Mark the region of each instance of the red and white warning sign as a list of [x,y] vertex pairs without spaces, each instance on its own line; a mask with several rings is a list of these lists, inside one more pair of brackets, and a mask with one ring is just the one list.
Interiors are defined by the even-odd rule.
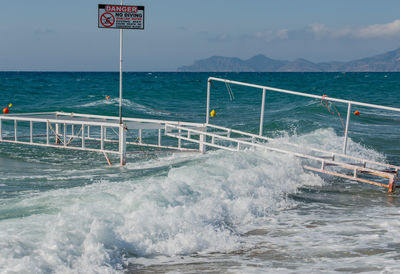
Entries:
[[116,5],[98,4],[98,27],[101,28],[127,29],[144,29],[144,6],[136,6]]

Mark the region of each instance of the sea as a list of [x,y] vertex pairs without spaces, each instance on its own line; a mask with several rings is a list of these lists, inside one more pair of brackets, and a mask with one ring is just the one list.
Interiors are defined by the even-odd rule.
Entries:
[[[152,151],[148,153],[128,154],[127,166],[108,166],[103,154],[5,143],[0,143],[0,273],[400,273],[400,191],[390,193],[384,188],[310,172],[303,169],[301,160],[286,154],[249,148],[234,152],[213,149],[204,154],[194,152],[176,153]],[[210,76],[308,93],[400,108],[400,73],[133,73],[124,73],[123,92],[123,116],[204,123],[206,118],[206,102],[207,80]],[[0,109],[12,104],[11,113],[61,111],[79,113],[118,116],[119,74],[115,72],[0,72]],[[291,142],[337,152],[342,152],[347,105],[267,91],[262,135],[273,138],[277,142]],[[349,127],[348,154],[400,166],[400,113],[352,106]],[[262,90],[214,82],[211,88],[211,107],[217,115],[210,118],[210,123],[258,134],[260,119]],[[4,127],[3,135],[12,134]]]

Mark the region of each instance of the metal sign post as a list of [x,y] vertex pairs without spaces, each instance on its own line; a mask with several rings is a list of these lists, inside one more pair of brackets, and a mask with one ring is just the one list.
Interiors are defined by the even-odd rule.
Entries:
[[121,156],[121,165],[125,165],[126,161],[126,133],[123,125],[122,114],[123,79],[123,69],[122,65],[123,61],[123,29],[137,29],[144,30],[144,6],[131,6],[123,5],[123,0],[121,0],[120,5],[98,4],[98,27],[103,28],[120,29],[120,62],[119,85],[119,152]]
[[131,6],[123,5],[123,0],[121,0],[121,5],[98,4],[98,28],[120,29],[120,72],[119,95],[119,110],[120,124],[122,124],[122,90],[123,86],[122,81],[122,64],[123,60],[122,56],[123,52],[123,29],[135,29],[144,30],[144,6]]
[[[122,58],[123,50],[123,30],[121,27],[120,32],[120,73],[119,92],[119,123],[122,124],[122,91],[123,85],[122,86],[123,77],[122,68],[123,56]],[[123,3],[123,1],[122,0],[121,1],[121,7]]]

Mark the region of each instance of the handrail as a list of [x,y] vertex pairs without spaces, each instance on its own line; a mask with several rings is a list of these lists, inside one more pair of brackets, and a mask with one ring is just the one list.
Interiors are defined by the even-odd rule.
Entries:
[[[204,127],[204,124],[202,123],[185,122],[177,121],[159,120],[153,119],[139,118],[135,118],[123,117],[123,121],[130,121],[148,123],[152,123],[163,124],[167,123],[174,124],[178,124],[191,126],[200,127]],[[95,114],[82,114],[72,113],[60,112],[56,112],[56,115],[65,116],[75,117],[94,118],[99,119],[114,120],[118,120],[119,122],[119,117],[115,116],[93,115]]]
[[330,97],[323,95],[323,96],[294,91],[266,86],[246,83],[242,82],[219,78],[213,77],[208,77],[207,88],[206,125],[210,124],[209,123],[210,99],[211,86],[211,82],[214,81],[224,82],[226,84],[232,84],[244,86],[261,89],[263,90],[261,109],[261,113],[259,131],[259,136],[262,136],[264,115],[265,101],[265,92],[266,90],[305,97],[323,100],[342,103],[347,104],[347,112],[345,128],[343,146],[343,154],[346,155],[347,147],[348,134],[350,121],[351,108],[353,105],[366,107],[385,110],[389,111],[400,112],[400,108],[391,107],[348,100]]
[[[327,154],[331,154],[332,157],[336,157],[335,156],[349,159],[367,163],[375,165],[378,165],[399,170],[400,170],[400,166],[391,165],[391,164],[382,163],[374,161],[353,156],[325,150],[319,149],[313,147],[305,146],[294,143],[286,142],[282,142],[283,144],[295,147],[301,148],[315,152],[323,153]],[[260,135],[245,132],[216,125],[212,124],[208,124],[207,127],[213,128],[226,131],[227,132],[238,134],[249,137],[270,142],[277,141],[273,138],[272,138],[264,136],[258,136]]]
[[[228,137],[218,135],[211,133],[193,129],[183,127],[174,125],[168,125],[168,127],[173,127],[173,128],[182,130],[194,133],[201,135],[217,138],[226,141],[234,142],[240,144],[261,148],[281,153],[294,155],[294,156],[302,158],[307,159],[323,162],[326,164],[332,164],[344,167],[354,168],[354,165],[344,163],[336,162],[333,160],[329,160],[318,157],[297,152],[289,151],[282,149],[268,146],[264,144],[253,143]],[[357,167],[358,170],[362,171],[366,171],[382,175],[387,175],[387,172],[380,171],[368,168],[362,167]],[[203,142],[208,146],[215,146],[215,144],[211,144],[206,142]]]
[[282,89],[259,85],[254,84],[250,84],[242,82],[229,80],[220,78],[210,77],[209,76],[208,81],[218,81],[227,83],[232,84],[240,85],[257,88],[262,89],[264,89],[288,94],[295,95],[312,98],[317,99],[321,99],[348,104],[356,105],[361,106],[374,108],[392,111],[399,112],[400,112],[400,108],[391,107],[373,104],[366,103],[355,101],[336,98],[332,97],[315,95],[311,94],[294,91]]
[[97,126],[101,126],[101,125],[109,127],[119,127],[119,125],[114,123],[106,122],[85,121],[81,121],[75,120],[77,121],[71,120],[67,120],[69,121],[58,119],[38,118],[27,117],[13,116],[0,116],[1,121],[2,120],[20,121],[31,122],[29,121],[35,122],[39,122],[46,123],[44,122],[57,123],[63,124],[66,123],[72,125],[78,125],[90,123],[90,125]]

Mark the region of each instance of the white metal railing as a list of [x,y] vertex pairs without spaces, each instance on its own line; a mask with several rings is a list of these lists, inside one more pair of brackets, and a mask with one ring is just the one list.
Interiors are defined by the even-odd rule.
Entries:
[[[258,142],[259,143],[264,143],[266,142],[271,145],[277,142],[279,146],[286,145],[293,148],[291,150],[298,150],[310,152],[315,153],[322,153],[321,157],[329,158],[333,160],[339,158],[356,161],[361,163],[365,168],[367,164],[375,166],[379,166],[389,168],[398,169],[399,167],[390,164],[382,163],[349,155],[315,148],[294,143],[292,143],[280,140],[278,142],[276,139],[264,136],[258,135],[237,130],[215,125],[211,124],[207,124],[207,128],[221,130],[228,138],[232,134],[236,134],[240,137],[242,136],[246,138],[251,139],[252,143]],[[218,133],[219,135],[222,133]]]
[[[208,124],[206,130],[201,130],[193,128],[189,128],[178,125],[166,125],[166,135],[187,141],[199,144],[201,152],[206,152],[206,147],[210,147],[232,151],[238,151],[247,147],[252,147],[280,153],[292,155],[299,158],[308,160],[319,163],[319,167],[313,167],[306,165],[302,166],[306,169],[348,179],[380,186],[387,187],[390,192],[394,191],[395,185],[400,167],[383,163],[376,162],[346,155],[342,154],[331,154],[329,158],[322,156],[307,154],[288,149],[273,146],[261,141],[271,140],[270,138],[212,125]],[[386,184],[366,178],[361,178],[362,173],[371,176],[385,178],[390,181]],[[334,166],[344,170],[352,170],[352,177],[343,171],[339,172],[325,169],[328,166]],[[351,164],[337,160],[335,156],[342,158],[359,161],[363,165]],[[377,167],[366,167],[367,164],[383,167],[387,169],[383,171],[375,168]],[[211,132],[208,130],[214,128],[225,131],[220,132]],[[325,151],[309,148],[314,151],[329,153]],[[235,134],[240,136],[231,137],[231,134]],[[295,147],[299,145],[286,143]],[[193,138],[194,135],[199,136],[199,138]],[[241,136],[248,136],[245,140]]]
[[206,123],[208,126],[209,122],[210,102],[211,82],[214,81],[223,82],[227,84],[232,84],[250,87],[259,89],[263,90],[261,109],[260,125],[259,130],[259,135],[262,136],[264,118],[265,98],[266,94],[266,90],[282,93],[294,95],[311,98],[329,101],[347,104],[347,114],[345,128],[343,146],[343,154],[346,154],[347,150],[347,146],[349,126],[350,122],[351,111],[351,107],[354,105],[384,110],[398,112],[400,113],[400,108],[391,107],[354,101],[335,98],[326,96],[322,96],[293,91],[265,86],[235,81],[219,78],[211,77],[209,79],[208,77],[207,92]]
[[[119,123],[119,117],[97,115],[56,112],[49,112],[45,113],[29,113],[6,115],[0,115],[0,142],[9,143],[13,143],[62,148],[79,150],[100,152],[104,153],[109,163],[110,163],[106,153],[115,154],[119,154],[122,166],[126,161],[127,145],[135,145],[145,147],[184,151],[200,151],[196,148],[182,146],[181,140],[172,139],[179,142],[175,145],[169,140],[165,144],[163,138],[163,131],[165,132],[166,125],[182,125],[186,127],[200,129],[204,129],[204,124],[149,119],[129,118],[124,118],[122,126]],[[157,136],[155,142],[145,142],[143,136],[143,131],[156,131],[152,133],[148,133],[147,139],[152,139],[152,136]],[[118,144],[118,149],[114,150],[105,148],[105,144]],[[79,146],[70,140],[80,140]],[[4,133],[7,126],[7,137]],[[40,134],[34,134],[34,129],[38,132]],[[137,137],[132,135],[137,131]],[[80,131],[76,134],[76,129]],[[88,146],[90,141],[92,146]],[[97,145],[93,148],[93,143]],[[112,130],[107,133],[108,129]]]
[[[25,118],[21,115],[14,115],[10,116],[2,115],[0,117],[0,141],[3,142],[34,145],[37,146],[58,147],[62,146],[63,148],[70,149],[90,151],[98,151],[107,153],[118,154],[118,151],[108,150],[104,150],[104,142],[112,140],[105,139],[104,132],[108,128],[118,128],[117,124],[105,122],[63,120],[52,118],[51,119],[43,118],[28,117],[24,114]],[[4,136],[4,127],[3,122],[8,121],[13,122],[13,136],[9,137]],[[28,135],[20,135],[18,129],[19,123],[29,123],[29,128]],[[101,148],[90,148],[86,146],[86,141],[90,140],[99,140],[101,143]],[[101,132],[101,138],[95,138],[90,135],[90,127],[99,127]],[[40,125],[45,126],[45,132],[37,135],[36,136],[33,132],[35,124],[39,129]],[[79,147],[75,145],[70,144],[73,139],[80,139],[81,142]],[[50,144],[50,138],[54,138],[55,140],[54,144]],[[80,128],[79,133],[75,135],[75,128]],[[63,131],[59,130],[62,126]],[[39,139],[41,137],[45,140]]]
[[[198,151],[205,153],[208,147],[232,151],[238,151],[244,148],[253,147],[275,152],[289,154],[299,158],[309,160],[304,162],[310,163],[314,166],[302,166],[306,169],[357,181],[386,187],[392,192],[395,187],[395,183],[398,179],[400,167],[347,155],[346,152],[351,109],[352,105],[356,105],[378,109],[400,112],[400,108],[389,107],[309,94],[217,78],[209,77],[207,88],[207,111],[205,124],[151,119],[129,118],[125,117],[120,125],[120,117],[59,112],[35,113],[27,113],[7,115],[0,115],[0,142],[24,144],[90,151],[103,152],[108,162],[111,163],[106,153],[119,154],[121,166],[126,163],[127,145],[177,150],[182,151]],[[343,153],[339,153],[303,146],[293,143],[279,141],[262,135],[263,131],[266,91],[271,91],[347,104],[347,113],[343,149]],[[262,89],[262,97],[259,135],[215,125],[209,124],[211,81],[224,82],[229,88],[229,84],[233,84]],[[389,179],[389,183],[385,184],[369,179],[374,176]],[[34,124],[42,124],[40,135],[34,135]],[[29,132],[26,137],[19,132],[28,128]],[[78,144],[70,142],[75,139],[81,140]],[[150,137],[143,131],[152,131]],[[115,150],[106,148],[111,144],[116,144],[111,146]],[[350,159],[358,163],[348,163]],[[136,136],[130,136],[133,130]],[[93,140],[97,147],[92,146]],[[326,168],[333,165],[334,169]],[[80,131],[75,134],[76,128]],[[110,136],[108,129],[112,131]],[[336,168],[342,169],[337,172]],[[115,149],[117,143],[119,148]],[[352,175],[348,174],[350,169]]]

